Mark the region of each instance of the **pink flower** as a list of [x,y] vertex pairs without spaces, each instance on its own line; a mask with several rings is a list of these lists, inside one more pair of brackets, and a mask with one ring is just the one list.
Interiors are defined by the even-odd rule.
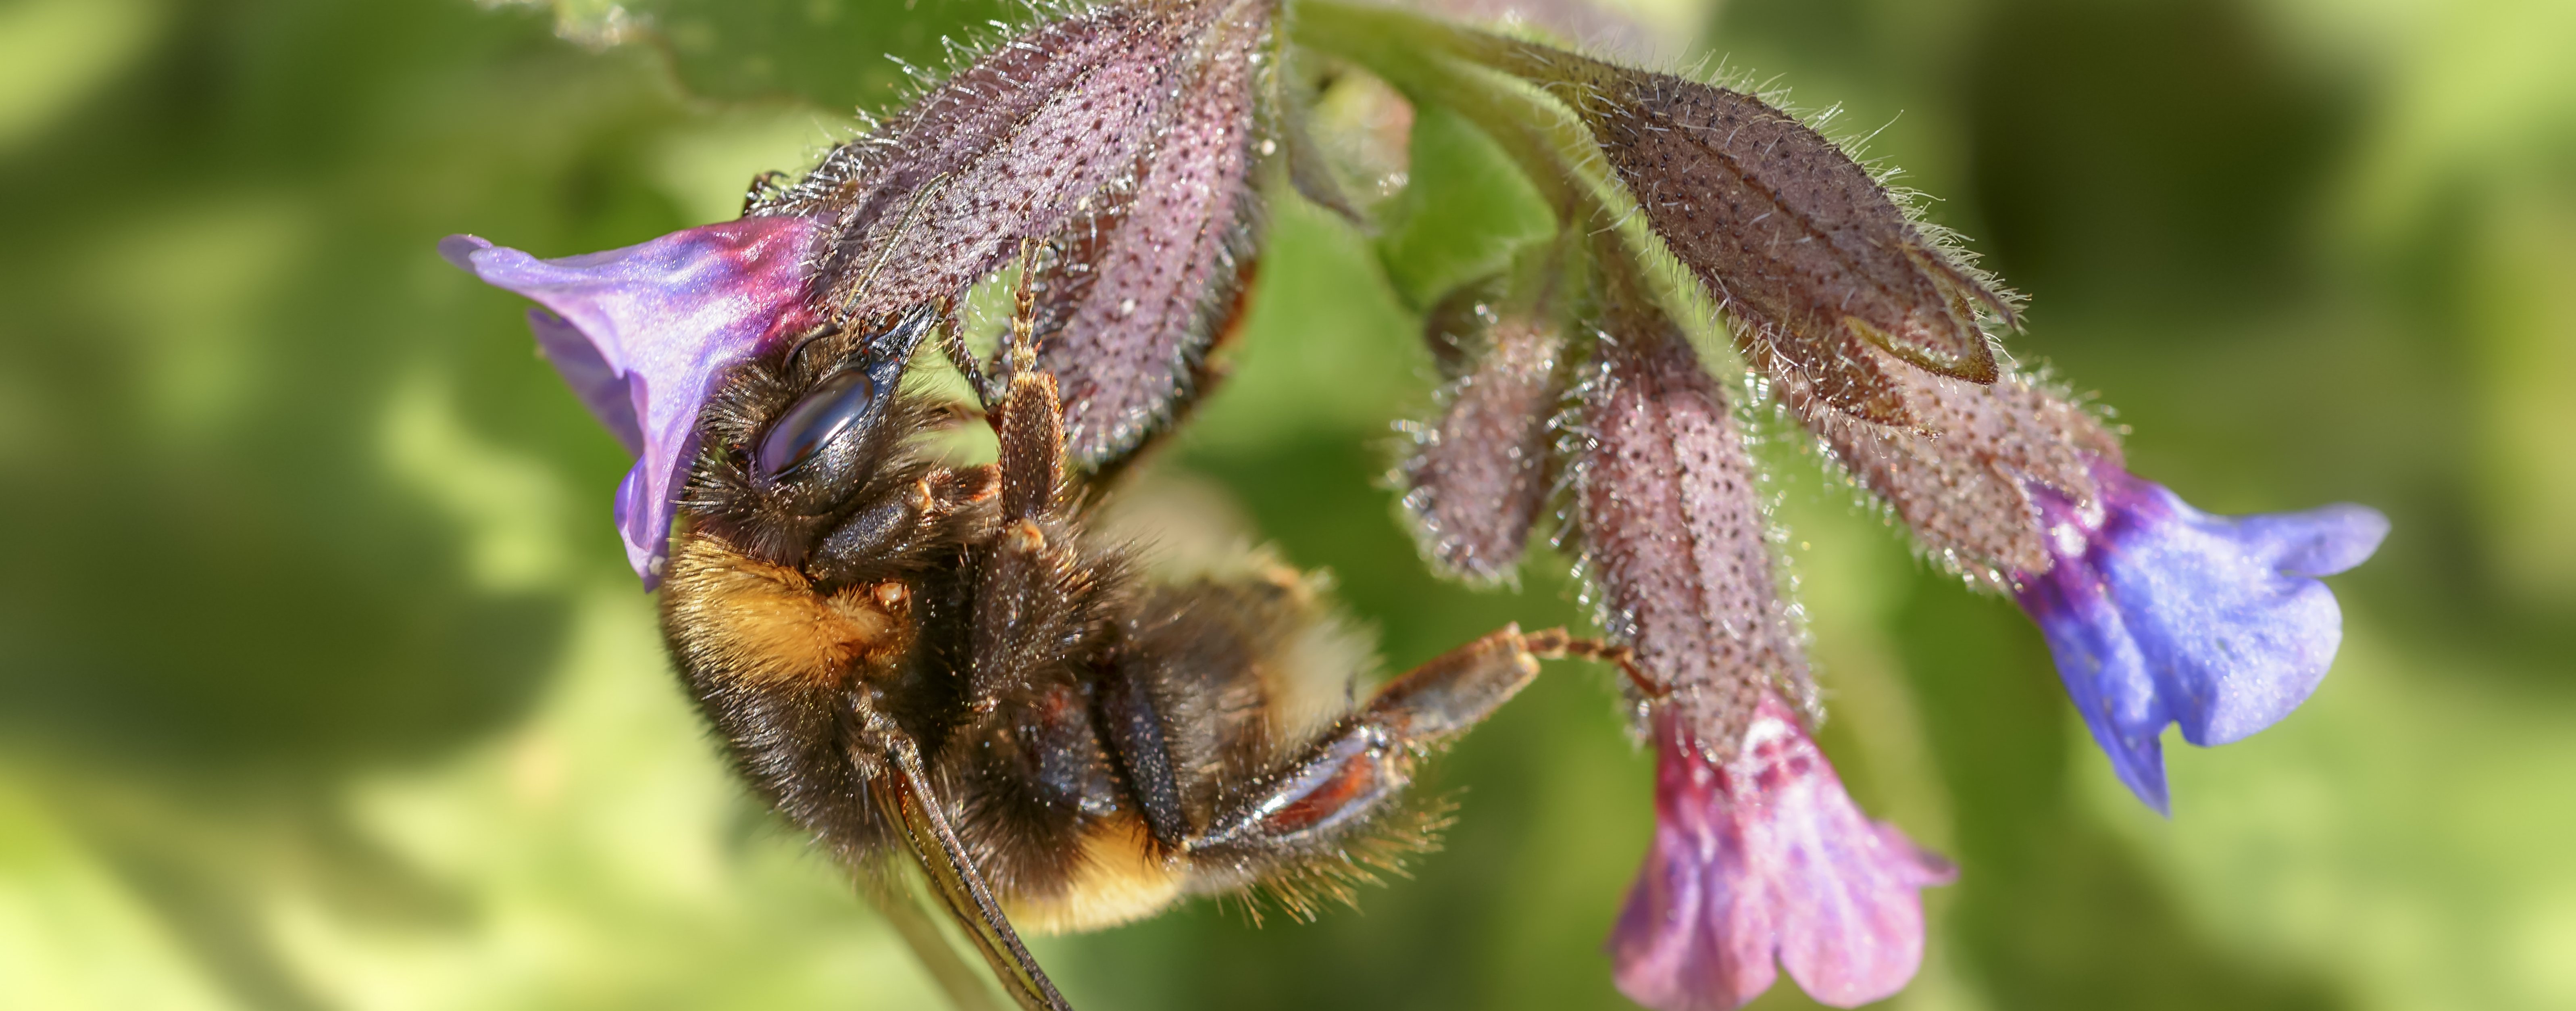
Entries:
[[1920,965],[1924,932],[1918,889],[1955,880],[1954,867],[1916,846],[1894,827],[1866,819],[1846,794],[1830,765],[1785,702],[1770,694],[1760,704],[1735,758],[1718,764],[1664,711],[1653,720],[1659,750],[1656,835],[1608,945],[1618,988],[1631,999],[1659,1011],[1734,1009],[1768,989],[1775,979],[1774,957],[1812,998],[1844,1008],[1888,997],[1904,987]]

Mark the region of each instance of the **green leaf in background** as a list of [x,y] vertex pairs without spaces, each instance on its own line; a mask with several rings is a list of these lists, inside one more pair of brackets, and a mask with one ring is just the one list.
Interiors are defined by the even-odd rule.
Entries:
[[1423,311],[1459,285],[1500,272],[1520,249],[1555,236],[1555,212],[1500,147],[1456,112],[1434,107],[1417,110],[1411,135],[1409,184],[1386,211],[1385,234],[1379,246],[1386,274],[1414,311]]
[[1023,10],[1000,0],[907,0],[898,4],[843,0],[552,0],[561,34],[592,45],[643,44],[664,48],[679,79],[695,95],[724,100],[794,97],[827,109],[888,111],[910,95],[912,82],[905,68],[944,74],[956,52],[947,43],[971,44],[1000,38],[996,21],[1024,19]]

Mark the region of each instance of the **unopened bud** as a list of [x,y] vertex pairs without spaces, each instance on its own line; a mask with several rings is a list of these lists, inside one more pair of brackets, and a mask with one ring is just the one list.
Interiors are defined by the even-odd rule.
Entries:
[[958,295],[1013,261],[1028,238],[1049,247],[1032,286],[1040,302],[1040,357],[1063,385],[1069,452],[1077,465],[1098,465],[1136,445],[1186,394],[1206,346],[1231,315],[1252,254],[1246,238],[1252,137],[1265,88],[1271,5],[1263,0],[1197,0],[1193,2],[1107,5],[1031,29],[945,82],[884,128],[834,150],[805,180],[753,203],[753,215],[826,216],[832,223],[818,269],[817,299],[841,320],[873,318]]
[[1834,407],[1877,422],[1907,423],[1902,392],[1869,350],[1874,348],[1930,371],[1982,384],[1996,379],[1996,362],[1978,318],[1983,311],[2010,319],[2011,304],[1927,237],[1880,183],[1835,144],[1791,115],[1750,95],[1665,74],[1640,71],[1528,44],[1496,41],[1489,56],[1527,77],[1556,84],[1593,131],[1612,171],[1634,194],[1650,227],[1737,321],[1737,340],[1758,369],[1796,378]]
[[1519,561],[1531,529],[1549,491],[1550,452],[1549,423],[1563,394],[1558,371],[1563,342],[1552,326],[1518,314],[1500,318],[1482,336],[1483,347],[1472,350],[1468,370],[1445,394],[1445,407],[1437,421],[1418,430],[1415,450],[1398,469],[1398,479],[1406,491],[1403,501],[1426,555],[1439,565],[1474,583],[1505,580]]
[[1576,485],[1584,558],[1604,610],[1604,628],[1634,648],[1639,665],[1669,691],[1668,700],[1691,733],[1721,754],[1731,753],[1762,699],[1775,690],[1812,707],[1815,696],[1788,606],[1778,593],[1758,479],[1722,390],[1669,319],[1643,312],[1613,312],[1598,344],[1596,373],[1583,391],[1584,445],[1576,456]]
[[1175,404],[1192,393],[1204,353],[1240,310],[1237,299],[1252,267],[1247,226],[1253,200],[1247,183],[1263,69],[1257,62],[1266,42],[1268,6],[1257,2],[1236,5],[1235,15],[1215,21],[1188,55],[1179,98],[1140,154],[1133,185],[1095,197],[1093,211],[1067,224],[1065,252],[1045,281],[1046,316],[1062,328],[1041,344],[1040,359],[1062,384],[1068,454],[1080,466],[1095,466],[1132,448],[1167,420]]

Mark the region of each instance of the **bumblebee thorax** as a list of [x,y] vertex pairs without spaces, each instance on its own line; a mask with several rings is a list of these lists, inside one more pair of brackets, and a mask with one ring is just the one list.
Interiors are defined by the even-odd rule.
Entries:
[[749,685],[825,684],[891,667],[910,650],[915,637],[911,587],[901,580],[856,584],[821,593],[800,570],[755,559],[714,537],[686,532],[677,537],[662,601],[666,630],[688,665],[698,672]]

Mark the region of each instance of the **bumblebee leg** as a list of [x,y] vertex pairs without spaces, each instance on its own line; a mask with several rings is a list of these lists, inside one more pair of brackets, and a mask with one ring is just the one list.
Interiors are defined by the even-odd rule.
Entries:
[[994,405],[990,377],[965,342],[954,303],[943,300],[938,308],[939,318],[937,336],[943,355],[974,393],[979,410],[989,413]]
[[855,870],[863,895],[913,952],[938,987],[958,1011],[998,1011],[985,974],[960,957],[923,904],[903,868],[887,860],[876,860]]
[[1538,671],[1538,654],[1516,626],[1509,626],[1432,660],[1382,687],[1366,707],[1334,725],[1300,756],[1243,793],[1241,801],[1220,813],[1208,832],[1185,847],[1192,850],[1227,848],[1293,849],[1328,840],[1344,828],[1354,826],[1409,782],[1414,757],[1473,727],[1528,683]]
[[1124,664],[1113,664],[1102,673],[1097,692],[1097,714],[1104,731],[1109,751],[1153,838],[1164,847],[1176,850],[1186,845],[1191,830],[1184,808],[1171,748],[1163,728],[1164,716],[1152,697],[1143,672]]
[[870,728],[882,740],[890,769],[868,784],[868,790],[945,905],[1015,1000],[1027,1011],[1070,1011],[1070,1007],[1024,946],[976,864],[956,834],[911,738],[887,724]]
[[1635,661],[1633,649],[1599,640],[1572,637],[1561,627],[1527,634],[1524,638],[1532,654],[1544,659],[1581,658],[1610,664],[1617,667],[1639,692],[1648,699],[1662,699],[1671,693],[1669,687],[1645,674]]
[[[993,713],[1005,692],[1028,683],[1088,634],[1092,598],[1099,590],[1069,526],[1056,514],[1064,469],[1064,432],[1054,376],[1036,367],[1027,313],[1031,300],[1025,288],[1021,295],[1021,318],[1014,321],[1007,392],[995,415],[1001,528],[978,591],[969,690],[977,713]],[[1034,243],[1023,243],[1023,263],[1033,259]]]
[[761,204],[782,192],[786,183],[792,181],[790,175],[784,171],[771,170],[756,174],[747,187],[741,214],[748,215]]
[[1022,243],[1022,282],[1012,325],[1007,357],[1010,363],[1006,396],[995,419],[1004,523],[1035,518],[1052,512],[1065,467],[1064,433],[1058,389],[1054,376],[1038,367],[1033,340],[1033,292],[1028,281],[1034,259],[1035,243]]

